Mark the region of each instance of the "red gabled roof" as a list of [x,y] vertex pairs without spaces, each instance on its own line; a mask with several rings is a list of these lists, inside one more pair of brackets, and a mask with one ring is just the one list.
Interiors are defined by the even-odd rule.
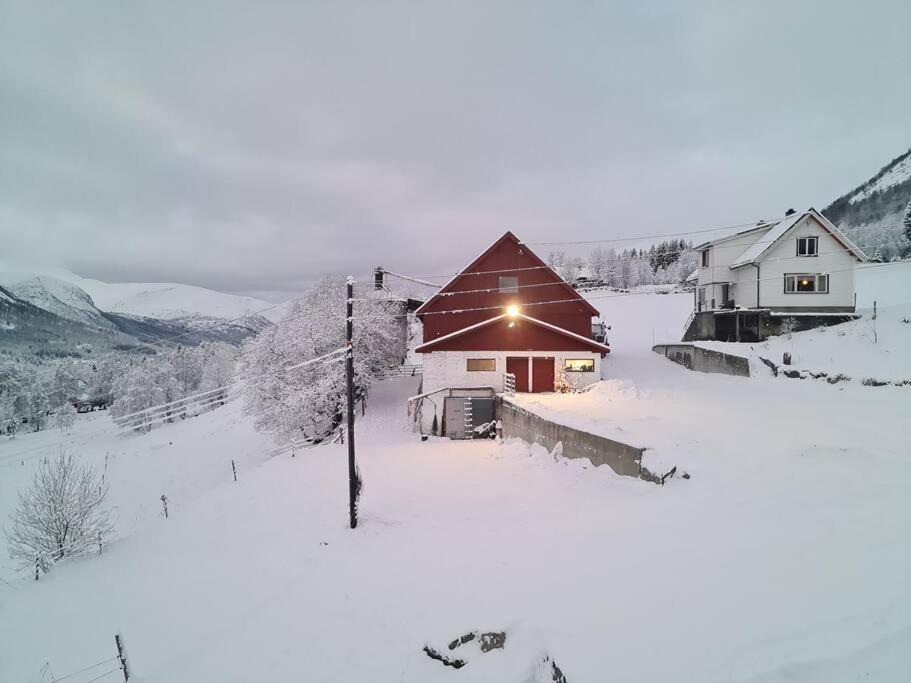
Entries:
[[[514,316],[504,313],[475,324],[466,327],[418,346],[415,351],[420,353],[431,351],[437,346],[446,344],[454,339],[477,332],[482,329],[501,321],[517,319],[525,321],[572,340],[573,342],[587,346],[593,352],[605,354],[610,352],[610,348],[606,345],[538,319],[519,313]],[[516,352],[528,349],[516,348]]]
[[[573,288],[516,236],[512,232],[507,230],[503,235],[444,285],[429,299],[416,310],[416,314],[419,316],[425,313],[448,292],[459,291],[454,289],[455,285],[477,271],[478,264],[495,251],[506,241],[513,241],[517,245],[521,245],[523,254],[529,258],[542,272],[552,274],[555,279],[555,283],[559,281],[561,294],[552,298],[561,300],[568,299],[576,300],[588,310],[592,316],[599,316],[599,311]],[[501,271],[483,271],[487,272],[520,273],[521,271],[505,269]]]

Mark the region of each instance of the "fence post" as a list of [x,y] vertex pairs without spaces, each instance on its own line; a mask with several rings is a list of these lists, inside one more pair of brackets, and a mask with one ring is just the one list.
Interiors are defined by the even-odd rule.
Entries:
[[115,634],[115,641],[118,653],[118,657],[120,662],[125,682],[129,681],[129,670],[127,664],[127,660],[120,634]]
[[237,481],[237,476],[236,471],[235,462],[232,458],[231,463],[233,476],[235,484]]

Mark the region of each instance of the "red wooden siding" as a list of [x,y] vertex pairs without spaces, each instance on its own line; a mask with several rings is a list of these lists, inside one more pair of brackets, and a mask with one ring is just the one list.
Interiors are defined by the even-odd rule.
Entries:
[[599,350],[594,342],[587,343],[583,340],[569,337],[556,331],[519,318],[515,319],[505,318],[441,342],[424,350],[419,347],[418,352],[449,351],[581,351],[590,352]]
[[[598,312],[551,270],[539,267],[544,263],[509,231],[442,290],[417,311],[424,324],[424,343],[503,313],[508,305],[518,305],[523,313],[583,336],[591,337],[591,317]],[[518,277],[519,290],[515,293],[485,292],[471,292],[480,289],[498,290],[500,274]],[[465,308],[481,308],[490,309],[439,315],[439,311],[457,311]],[[520,341],[517,350],[532,348],[530,340]],[[569,300],[561,303],[535,305],[535,302],[554,300]],[[552,350],[567,350],[566,338],[562,338],[562,345]],[[446,342],[446,349],[455,349]]]

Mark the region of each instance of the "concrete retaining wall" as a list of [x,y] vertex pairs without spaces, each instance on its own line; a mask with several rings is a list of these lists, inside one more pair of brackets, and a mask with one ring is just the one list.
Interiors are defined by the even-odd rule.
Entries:
[[749,377],[750,373],[749,361],[745,358],[696,346],[692,344],[678,343],[677,344],[655,345],[652,350],[691,370],[708,373],[715,373]]
[[594,466],[607,465],[618,474],[637,477],[642,473],[641,462],[643,449],[552,422],[527,411],[505,399],[500,399],[499,419],[503,422],[503,437],[517,437],[529,443],[537,443],[551,451],[560,442],[563,450],[562,455],[568,458],[588,458]]

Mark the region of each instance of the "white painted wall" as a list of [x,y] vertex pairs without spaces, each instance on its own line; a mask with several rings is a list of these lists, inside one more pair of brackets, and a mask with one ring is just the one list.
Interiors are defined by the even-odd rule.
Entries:
[[[806,216],[777,242],[760,262],[760,306],[774,309],[781,307],[845,307],[854,305],[854,276],[853,269],[857,262],[856,258],[837,240],[821,226],[813,216]],[[829,273],[829,292],[825,294],[813,293],[799,293],[785,294],[784,289],[784,274]],[[797,237],[817,235],[819,256],[795,258]],[[755,268],[747,267],[739,270],[751,270],[755,279]],[[755,297],[755,283],[752,290]]]
[[[493,387],[496,392],[503,392],[503,377],[506,372],[506,356],[539,357],[555,357],[555,379],[567,359],[593,359],[595,364],[595,371],[591,373],[571,373],[572,377],[578,382],[580,387],[587,386],[599,380],[601,375],[601,354],[591,352],[515,351],[437,351],[424,354],[422,392],[425,393],[444,388]],[[495,358],[497,369],[493,372],[467,372],[467,362],[468,358]]]
[[[425,394],[441,389],[455,388],[459,389],[492,387],[497,394],[503,392],[503,387],[507,356],[536,357],[554,357],[555,381],[566,359],[592,359],[594,363],[594,373],[566,373],[568,377],[581,388],[593,384],[601,379],[601,354],[591,352],[517,351],[437,351],[423,354],[423,375],[421,392]],[[429,397],[432,400],[425,400],[421,410],[423,432],[429,433],[436,404],[439,421],[442,417],[443,401],[448,392],[442,392]],[[467,362],[469,358],[487,359],[492,358],[496,360],[496,370],[492,372],[467,372]],[[529,380],[533,376],[529,366]]]

